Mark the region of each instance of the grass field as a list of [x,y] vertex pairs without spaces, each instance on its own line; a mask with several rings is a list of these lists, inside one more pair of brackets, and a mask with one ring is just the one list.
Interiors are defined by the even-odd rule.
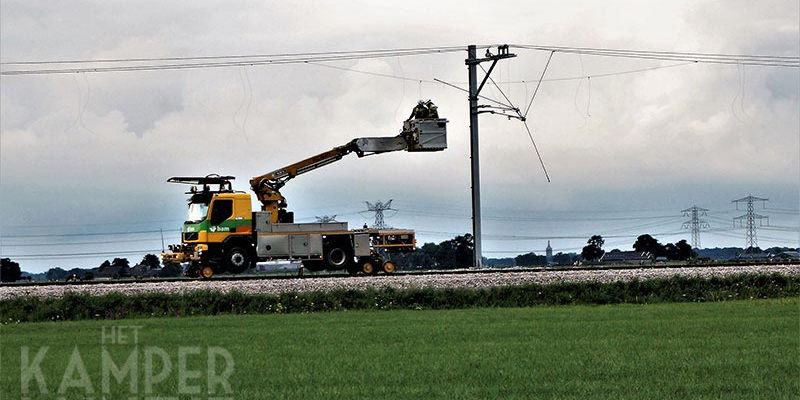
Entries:
[[[788,399],[800,392],[800,298],[787,299],[645,305],[576,306],[428,311],[381,311],[147,319],[116,321],[86,321],[8,325],[0,327],[0,399],[21,397],[20,360],[23,346],[29,346],[29,366],[41,346],[50,346],[40,364],[49,395],[41,395],[35,376],[30,381],[30,398],[54,398],[76,345],[89,380],[81,382],[79,368],[70,372],[72,386],[91,385],[94,394],[87,395],[85,387],[68,389],[66,398],[98,398],[103,395],[101,359],[103,347],[119,367],[132,353],[137,357],[138,378],[132,396],[146,397],[146,375],[157,375],[165,366],[158,360],[151,372],[146,368],[145,349],[152,345],[167,352],[172,367],[163,383],[154,384],[154,392],[168,397],[186,393],[192,388],[179,387],[180,346],[191,346],[186,369],[198,371],[199,378],[188,377],[188,386],[199,385],[205,399],[208,369],[207,346],[217,346],[229,353],[235,365],[229,380],[232,393],[219,394],[225,385],[215,385],[215,396],[239,399],[284,398],[288,399],[467,398],[664,399],[669,398]],[[139,325],[137,346],[110,343],[114,327]],[[129,376],[117,385],[112,375],[108,398],[131,396]],[[221,375],[226,363],[213,357],[218,362],[211,373]]]

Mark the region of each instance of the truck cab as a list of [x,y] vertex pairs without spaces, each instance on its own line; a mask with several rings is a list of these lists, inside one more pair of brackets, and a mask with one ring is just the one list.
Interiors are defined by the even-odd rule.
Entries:
[[[231,191],[229,180],[221,184],[219,190],[211,190],[209,185],[232,177],[216,177],[221,179],[217,182],[212,175],[204,178],[195,178],[197,186],[192,186],[188,203],[186,219],[182,227],[181,238],[181,245],[170,246],[170,252],[162,254],[165,263],[173,262],[178,263],[187,262],[191,263],[188,273],[192,275],[213,275],[214,271],[225,270],[235,273],[240,273],[250,267],[255,257],[252,250],[252,235],[253,231],[251,197],[248,193]],[[172,178],[175,182],[186,183],[183,178]],[[211,270],[203,271],[203,266],[209,266]],[[201,184],[203,189],[197,190]]]
[[206,199],[193,199],[189,204],[186,220],[183,225],[182,232],[182,238],[184,243],[224,243],[231,235],[246,234],[252,233],[252,212],[250,195],[238,192],[233,193],[214,193]]

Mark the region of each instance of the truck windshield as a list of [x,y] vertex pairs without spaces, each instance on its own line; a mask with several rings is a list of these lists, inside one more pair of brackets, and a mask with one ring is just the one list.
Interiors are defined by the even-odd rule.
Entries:
[[204,220],[206,218],[208,210],[208,204],[200,203],[190,203],[188,209],[186,223],[197,223]]

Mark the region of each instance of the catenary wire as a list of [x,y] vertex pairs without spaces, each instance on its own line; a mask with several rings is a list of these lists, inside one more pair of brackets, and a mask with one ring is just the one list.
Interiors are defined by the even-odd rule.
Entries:
[[301,63],[372,59],[407,56],[414,56],[449,53],[462,50],[458,49],[428,50],[405,52],[383,53],[372,53],[349,55],[332,55],[301,57],[238,60],[234,61],[159,64],[129,65],[102,67],[81,67],[38,69],[16,70],[1,71],[1,75],[39,75],[73,73],[127,72],[135,71],[175,70],[190,69],[247,66],[299,64]]
[[[270,58],[289,57],[312,56],[346,55],[391,52],[408,52],[438,50],[460,50],[465,48],[462,46],[441,46],[439,47],[426,47],[408,48],[365,50],[338,51],[318,52],[280,53],[254,54],[243,54],[212,56],[161,57],[104,59],[80,60],[79,59],[67,60],[27,61],[22,61],[0,62],[0,65],[30,65],[53,64],[108,63],[135,62],[175,61],[211,60],[224,59],[259,58]],[[484,45],[480,48],[491,47],[490,45]]]
[[589,48],[530,45],[511,45],[517,48],[539,51],[555,51],[559,52],[611,57],[682,61],[692,61],[700,63],[705,63],[735,65],[747,65],[781,67],[800,67],[800,57],[792,56],[763,56],[741,55],[731,55],[707,53],[658,52],[648,51],[624,50]]

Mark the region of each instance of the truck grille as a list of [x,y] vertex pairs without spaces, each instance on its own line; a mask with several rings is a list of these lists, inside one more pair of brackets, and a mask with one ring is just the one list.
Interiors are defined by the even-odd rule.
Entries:
[[183,235],[183,240],[186,241],[194,241],[198,240],[198,233],[196,232],[184,232]]

